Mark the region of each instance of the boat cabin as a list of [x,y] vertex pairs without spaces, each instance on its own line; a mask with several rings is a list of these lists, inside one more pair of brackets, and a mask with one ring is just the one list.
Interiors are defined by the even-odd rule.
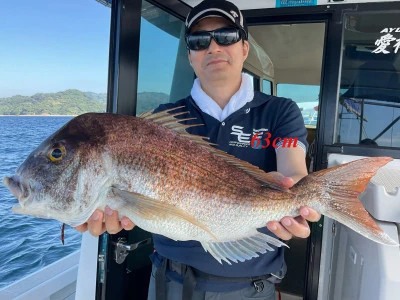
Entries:
[[[251,50],[243,70],[253,77],[254,89],[269,94],[291,98],[300,106],[309,135],[310,146],[307,155],[307,163],[310,172],[366,156],[389,156],[400,159],[400,1],[271,0],[267,1],[233,1],[243,12],[249,28]],[[184,20],[191,7],[200,2],[195,0],[141,1],[108,1],[112,11],[108,111],[134,115],[155,107],[162,102],[174,102],[188,95],[195,77],[187,59],[187,50],[184,41]],[[384,300],[395,299],[400,291],[400,276],[395,270],[400,267],[400,250],[376,244],[328,218],[322,218],[320,222],[312,224],[312,234],[308,240],[294,239],[289,242],[290,250],[285,252],[289,272],[279,287],[283,299],[377,299]],[[148,256],[153,250],[149,234],[136,227],[133,231],[114,235],[102,235],[99,240],[96,278],[96,299],[146,299],[150,267]],[[363,197],[366,207],[377,222],[395,240],[399,240],[400,206],[399,180],[389,183],[391,177],[399,177],[399,160],[387,166],[385,174],[371,183]],[[149,100],[138,96],[137,90],[141,85],[156,86],[167,82],[170,86],[169,99]],[[143,34],[147,25],[164,38],[158,40]],[[166,60],[172,61],[173,78],[164,78]],[[167,49],[164,56],[154,50],[160,47]],[[152,75],[149,83],[145,73],[150,71]],[[83,286],[78,280],[78,289]]]
[[[368,0],[232,0],[243,12],[249,28],[250,53],[243,70],[252,76],[254,89],[268,94],[291,98],[297,103],[302,113],[308,133],[309,148],[306,159],[309,173],[366,156],[390,156],[396,159],[383,168],[360,197],[369,212],[380,226],[396,241],[400,240],[400,11],[400,1]],[[166,102],[174,102],[189,95],[195,75],[187,59],[187,50],[184,40],[184,20],[191,7],[201,2],[197,0],[96,0],[111,9],[110,49],[107,112],[136,115]],[[319,222],[311,224],[312,231],[309,239],[292,239],[286,252],[287,275],[278,286],[281,299],[294,300],[391,300],[398,299],[400,292],[400,249],[377,244],[324,216]],[[138,228],[114,235],[104,234],[98,238],[83,234],[76,288],[76,299],[130,299],[145,300],[151,271],[149,255],[153,250],[150,234]],[[149,97],[137,92],[144,88],[156,94],[159,85],[168,86],[169,96]]]

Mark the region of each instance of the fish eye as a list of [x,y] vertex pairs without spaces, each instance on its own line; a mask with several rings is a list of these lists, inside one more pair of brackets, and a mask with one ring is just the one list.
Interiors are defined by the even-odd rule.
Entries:
[[52,147],[48,154],[48,158],[53,162],[58,162],[62,160],[65,156],[66,154],[66,150],[64,146],[62,145],[56,145]]

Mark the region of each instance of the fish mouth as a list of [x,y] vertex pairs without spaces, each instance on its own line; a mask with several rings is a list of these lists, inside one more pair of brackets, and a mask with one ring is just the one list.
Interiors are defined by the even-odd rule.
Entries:
[[4,177],[2,182],[4,186],[5,186],[10,190],[11,194],[17,198],[21,206],[23,207],[24,205],[29,199],[32,193],[32,189],[31,189],[30,185],[27,185],[22,182],[20,176],[16,175],[15,175],[11,177]]

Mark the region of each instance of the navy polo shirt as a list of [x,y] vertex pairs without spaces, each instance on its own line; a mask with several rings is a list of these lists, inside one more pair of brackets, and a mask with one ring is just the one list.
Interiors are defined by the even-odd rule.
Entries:
[[[259,92],[255,92],[254,98],[240,109],[229,116],[222,122],[207,114],[202,112],[190,96],[177,102],[160,105],[154,112],[181,106],[185,107],[172,112],[188,111],[191,115],[183,115],[178,118],[194,117],[197,119],[183,122],[187,124],[204,124],[204,126],[197,126],[188,129],[188,133],[209,137],[211,142],[217,144],[220,149],[240,159],[257,166],[266,172],[277,171],[275,147],[285,142],[288,147],[289,138],[297,139],[297,146],[306,148],[308,144],[306,140],[307,133],[301,113],[296,103],[289,99],[266,95]],[[153,234],[154,246],[157,252],[153,257],[157,265],[162,256],[186,264],[213,275],[228,277],[248,277],[259,276],[279,272],[283,264],[284,256],[284,248],[276,248],[276,251],[267,252],[256,258],[242,262],[234,263],[230,265],[225,262],[221,264],[205,251],[198,241],[175,241],[160,235]],[[236,287],[240,289],[243,284],[217,284],[210,282],[198,282],[197,288],[213,291],[231,290]],[[258,231],[274,236],[265,226]],[[166,275],[176,280],[182,281],[177,274],[170,274]]]

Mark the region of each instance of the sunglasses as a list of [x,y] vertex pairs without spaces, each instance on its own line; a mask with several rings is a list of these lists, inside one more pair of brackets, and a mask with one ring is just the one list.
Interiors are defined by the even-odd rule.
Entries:
[[240,30],[236,28],[222,28],[211,31],[199,31],[186,35],[185,39],[188,49],[197,51],[200,50],[204,50],[208,48],[210,44],[212,38],[219,46],[228,46],[236,43],[241,40],[242,36]]

